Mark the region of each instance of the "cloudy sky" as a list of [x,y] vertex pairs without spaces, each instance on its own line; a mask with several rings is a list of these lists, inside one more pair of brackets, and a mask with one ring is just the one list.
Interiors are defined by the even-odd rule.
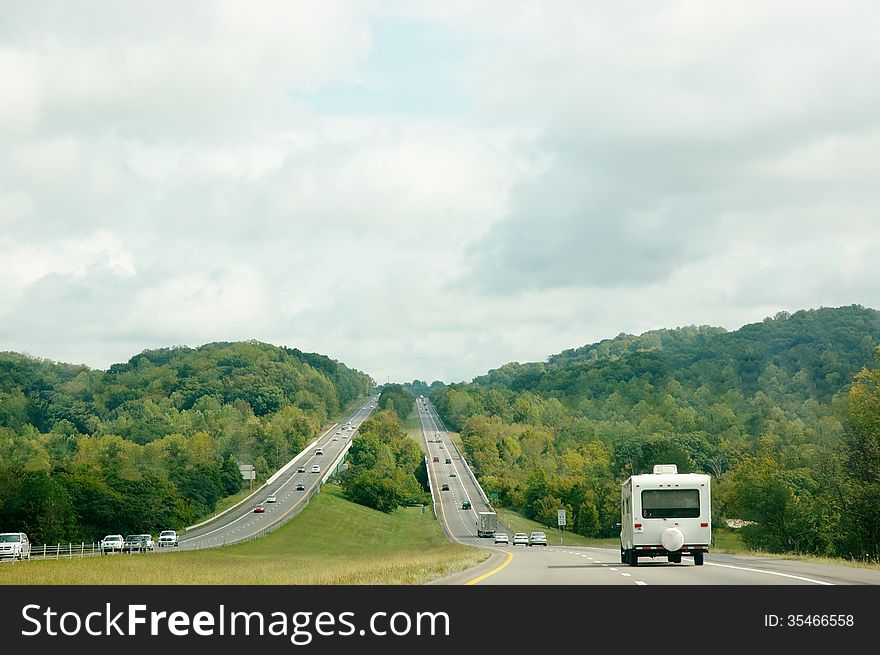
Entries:
[[873,2],[476,2],[285,1],[65,2],[0,0],[0,348],[103,368],[147,348],[252,338],[324,353],[384,380],[465,380],[509,361],[539,361],[560,350],[627,333],[698,323],[736,328],[782,310],[853,304],[880,308],[880,4]]

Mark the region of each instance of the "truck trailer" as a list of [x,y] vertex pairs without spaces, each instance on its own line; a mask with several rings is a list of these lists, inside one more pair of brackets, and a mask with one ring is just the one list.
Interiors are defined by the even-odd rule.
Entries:
[[497,514],[494,512],[478,512],[477,533],[477,537],[492,537],[495,535],[497,528]]
[[711,507],[710,476],[703,474],[678,474],[676,465],[655,465],[651,474],[633,475],[623,483],[621,491],[621,525],[620,540],[621,562],[630,566],[637,566],[639,557],[666,557],[669,562],[680,563],[683,555],[692,556],[696,566],[701,566],[711,543]]

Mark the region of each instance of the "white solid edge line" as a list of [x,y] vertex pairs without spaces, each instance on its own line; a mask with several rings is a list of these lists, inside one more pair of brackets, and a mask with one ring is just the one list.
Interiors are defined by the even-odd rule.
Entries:
[[639,580],[634,580],[633,582],[637,585],[647,586],[647,583],[643,581]]
[[715,563],[705,562],[706,566],[714,566],[741,570],[772,575],[800,580],[826,586],[834,586],[834,583],[814,579],[790,574],[738,566]]

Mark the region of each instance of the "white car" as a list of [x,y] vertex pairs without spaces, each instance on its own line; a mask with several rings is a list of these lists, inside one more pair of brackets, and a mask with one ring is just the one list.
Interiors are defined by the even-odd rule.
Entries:
[[124,537],[120,534],[112,534],[104,537],[104,538],[100,543],[100,549],[103,554],[117,552],[117,553],[122,552],[124,541]]
[[273,494],[267,497],[265,501],[267,503],[276,503],[277,501],[277,496]]
[[524,533],[515,533],[513,538],[512,545],[514,546],[518,545],[522,545],[529,546],[529,538],[528,534]]
[[311,473],[319,473],[320,471],[320,466],[318,465],[313,465],[311,468]]
[[546,547],[548,545],[547,538],[545,533],[541,531],[534,531],[529,535],[528,546],[541,545]]
[[160,532],[158,539],[158,545],[160,548],[165,547],[175,547],[179,546],[179,538],[175,530],[165,530]]
[[13,533],[0,533],[0,559],[7,557],[22,560],[30,557],[31,545],[26,534],[21,532],[15,532]]
[[499,544],[508,545],[509,541],[507,533],[496,533],[495,538],[495,544]]

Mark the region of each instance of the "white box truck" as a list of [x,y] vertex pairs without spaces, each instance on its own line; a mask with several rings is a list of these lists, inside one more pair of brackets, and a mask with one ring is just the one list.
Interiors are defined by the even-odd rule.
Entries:
[[477,533],[478,537],[492,537],[495,535],[497,528],[497,516],[495,512],[479,512],[478,514]]
[[702,474],[678,474],[676,465],[655,465],[651,474],[633,475],[623,483],[621,495],[621,530],[620,534],[621,562],[630,566],[637,566],[639,557],[666,557],[669,562],[680,563],[683,555],[694,557],[694,565],[701,566],[711,543],[711,505],[710,476]]

